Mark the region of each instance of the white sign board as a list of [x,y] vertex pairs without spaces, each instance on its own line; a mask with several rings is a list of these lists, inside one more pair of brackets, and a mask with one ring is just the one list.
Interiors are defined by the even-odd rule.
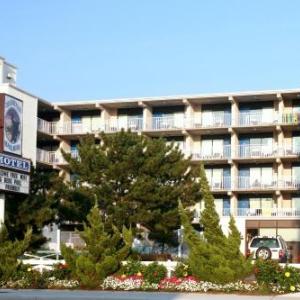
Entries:
[[11,171],[0,168],[0,190],[8,191],[13,192],[29,194],[30,177],[28,174],[24,174]]
[[4,151],[15,154],[20,155],[22,154],[22,129],[23,119],[22,121],[23,113],[23,105],[22,101],[16,99],[11,96],[5,95],[4,108],[4,130],[3,134],[4,144]]

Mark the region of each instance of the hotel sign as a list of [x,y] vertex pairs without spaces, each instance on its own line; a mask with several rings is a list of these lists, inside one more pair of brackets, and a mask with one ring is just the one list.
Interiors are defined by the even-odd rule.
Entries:
[[22,157],[23,122],[23,102],[9,95],[4,94],[0,94],[0,190],[10,192],[29,194],[30,180],[30,175],[31,161]]
[[0,168],[0,189],[6,191],[28,194],[29,192],[30,180],[30,176],[27,174],[19,173],[7,170]]
[[22,121],[23,113],[23,103],[19,100],[5,94],[4,103],[4,126],[3,139],[4,151],[15,154],[20,155],[22,154],[22,129],[23,119]]

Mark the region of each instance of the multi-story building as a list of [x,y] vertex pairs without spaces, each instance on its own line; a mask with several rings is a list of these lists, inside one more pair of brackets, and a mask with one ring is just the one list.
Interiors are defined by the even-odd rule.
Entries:
[[[222,227],[226,233],[230,213],[234,215],[243,238],[242,249],[246,250],[248,238],[254,235],[282,235],[291,248],[295,262],[300,260],[300,139],[300,89],[282,90],[171,96],[167,97],[154,97],[127,99],[101,100],[50,103],[38,98],[36,156],[37,166],[44,168],[52,168],[66,172],[68,167],[61,154],[61,148],[77,157],[77,145],[81,137],[87,134],[92,134],[99,138],[99,132],[112,133],[125,129],[152,137],[165,137],[167,141],[175,141],[187,157],[191,157],[193,163],[203,162],[210,185],[215,198],[216,208],[220,215]],[[203,205],[201,202],[196,208],[195,220]]]

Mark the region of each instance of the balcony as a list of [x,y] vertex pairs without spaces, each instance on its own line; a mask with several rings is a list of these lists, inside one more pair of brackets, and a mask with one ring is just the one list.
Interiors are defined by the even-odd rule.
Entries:
[[300,189],[300,179],[296,178],[287,177],[280,180],[278,185],[280,190],[289,190],[296,191]]
[[263,159],[276,158],[277,154],[278,154],[277,149],[277,147],[269,146],[271,145],[253,144],[247,145],[238,145],[237,148],[236,154],[237,158],[246,159]]
[[295,208],[238,208],[235,215],[238,217],[288,217],[300,217],[300,210]]
[[52,135],[56,133],[56,122],[49,122],[40,118],[37,118],[37,130],[45,134]]
[[249,176],[239,176],[236,181],[235,184],[235,189],[243,191],[243,190],[248,191],[259,191],[276,190],[278,186],[278,184],[277,179],[271,178],[261,178],[260,180],[253,178]]
[[222,191],[227,191],[231,189],[231,177],[229,176],[225,176],[221,178],[208,178],[208,182],[210,186],[211,190],[211,191],[215,192]]
[[199,152],[201,153],[193,153],[192,158],[194,160],[208,161],[213,160],[226,160],[230,158],[231,156],[231,145],[226,145],[219,149],[211,149],[211,151],[207,151],[210,149],[206,149]]
[[143,127],[143,118],[139,117],[132,117],[125,120],[121,120],[117,118],[116,119],[112,119],[106,122],[104,127],[104,131],[107,133],[111,133],[121,131],[122,129],[126,131],[129,130],[131,130],[133,132],[137,132],[142,131]]
[[[45,150],[43,149],[37,148],[37,162],[50,165],[64,165],[68,164],[66,160],[64,158],[60,150],[52,151]],[[71,157],[74,158],[78,158],[79,156],[79,154],[77,150],[73,150],[72,152],[71,150]]]
[[278,122],[278,115],[273,112],[274,113],[269,115],[264,114],[261,112],[253,112],[249,111],[251,112],[241,112],[239,116],[238,122],[238,126],[242,127],[269,126],[275,126]]
[[185,123],[187,123],[187,128],[195,128],[193,129],[202,128],[226,128],[230,126],[231,124],[231,114],[229,114],[225,112],[218,112],[206,116],[202,114],[202,120],[199,118],[194,118]]
[[300,113],[290,112],[284,112],[284,113],[280,115],[279,119],[279,123],[282,125],[299,125],[300,123]]
[[162,131],[175,130],[180,130],[184,129],[185,125],[185,120],[184,116],[180,117],[178,116],[171,115],[169,116],[158,117],[154,117],[152,118],[152,122],[151,126],[146,130]]

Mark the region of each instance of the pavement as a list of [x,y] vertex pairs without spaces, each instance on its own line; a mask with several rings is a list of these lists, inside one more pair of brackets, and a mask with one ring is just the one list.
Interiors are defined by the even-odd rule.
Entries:
[[70,299],[81,300],[117,300],[115,299],[124,300],[207,300],[253,300],[257,299],[262,300],[293,300],[300,299],[300,293],[271,296],[253,296],[245,295],[223,294],[215,294],[185,293],[146,292],[139,292],[97,291],[88,291],[78,290],[74,291],[62,290],[22,290],[0,289],[0,299],[11,300],[66,300]]

